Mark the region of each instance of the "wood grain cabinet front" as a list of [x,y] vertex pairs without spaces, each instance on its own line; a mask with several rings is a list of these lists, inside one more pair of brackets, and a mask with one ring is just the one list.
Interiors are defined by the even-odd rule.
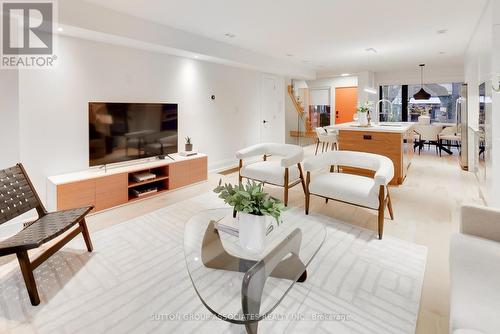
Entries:
[[63,210],[87,206],[88,205],[95,205],[95,180],[91,179],[92,180],[86,180],[64,184],[58,185],[57,188],[57,210]]
[[203,181],[207,179],[207,157],[202,157],[200,158],[177,162],[169,166],[169,190],[171,190],[186,186],[195,183]]
[[127,203],[128,199],[128,173],[122,173],[96,179],[96,206],[95,210],[98,211],[106,209]]
[[[387,157],[391,159],[394,165],[394,177],[390,184],[395,185],[402,184],[405,177],[406,170],[403,166],[403,147],[404,143],[403,138],[403,134],[399,133],[368,131],[361,131],[341,130],[339,133],[339,148],[342,150],[356,151],[379,154]],[[375,173],[353,168],[345,168],[345,171],[367,176],[371,176]]]
[[[132,167],[127,170],[97,176],[87,179],[55,184],[55,199],[52,203],[56,203],[56,210],[61,210],[91,205],[96,206],[92,212],[97,212],[168,191],[190,185],[207,179],[207,156],[201,155],[183,160],[169,161],[164,163],[156,162],[149,165],[144,165],[140,168]],[[139,182],[133,179],[135,173],[153,173],[156,178]],[[151,188],[157,190],[143,197],[135,194],[139,192],[147,192]]]

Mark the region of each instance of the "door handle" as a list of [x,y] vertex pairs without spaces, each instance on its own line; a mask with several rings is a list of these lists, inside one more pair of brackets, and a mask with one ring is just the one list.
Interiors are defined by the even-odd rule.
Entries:
[[371,140],[372,138],[372,136],[370,135],[363,135],[363,139],[366,140]]
[[269,122],[265,120],[264,121],[263,119],[263,124],[265,124]]

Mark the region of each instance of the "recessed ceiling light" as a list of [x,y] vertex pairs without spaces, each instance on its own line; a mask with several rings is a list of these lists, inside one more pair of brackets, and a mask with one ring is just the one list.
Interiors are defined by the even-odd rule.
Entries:
[[366,48],[365,51],[374,53],[375,54],[379,53],[378,52],[375,48],[369,47],[371,48]]
[[237,36],[236,35],[232,33],[226,33],[223,35],[229,38],[233,38]]
[[347,73],[343,73],[339,76],[346,77],[350,75],[351,74]]
[[287,57],[293,57],[293,54],[287,53],[289,54],[286,54]]
[[440,52],[438,53],[442,55],[446,53],[444,51],[440,51]]
[[444,34],[448,32],[448,30],[446,29],[440,29],[442,30],[437,30],[437,34]]
[[198,55],[194,55],[194,58],[197,59],[200,57]]
[[60,33],[61,32],[64,30],[62,27],[58,27],[57,29]]

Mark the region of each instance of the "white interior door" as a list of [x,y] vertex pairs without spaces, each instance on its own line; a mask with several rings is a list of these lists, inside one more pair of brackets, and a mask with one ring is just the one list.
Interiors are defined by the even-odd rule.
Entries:
[[282,89],[280,81],[276,78],[271,76],[263,76],[261,86],[261,142],[269,142],[284,143],[284,125],[285,127],[284,113],[282,109]]

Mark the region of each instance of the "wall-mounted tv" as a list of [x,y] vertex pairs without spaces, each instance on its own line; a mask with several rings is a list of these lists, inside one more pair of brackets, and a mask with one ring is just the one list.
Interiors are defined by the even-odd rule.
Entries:
[[101,165],[170,154],[178,152],[178,104],[148,103],[126,103],[104,102],[89,102],[89,166]]

